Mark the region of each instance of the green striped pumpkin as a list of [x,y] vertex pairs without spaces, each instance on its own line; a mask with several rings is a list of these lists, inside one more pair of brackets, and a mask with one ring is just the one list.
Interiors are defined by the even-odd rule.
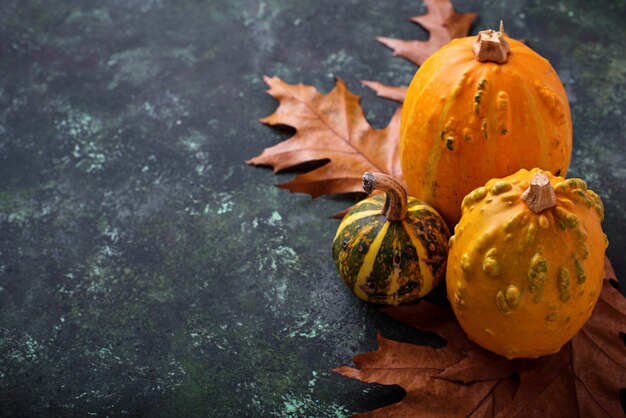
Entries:
[[364,188],[369,195],[374,189],[386,192],[366,199],[354,206],[346,215],[339,226],[333,242],[333,257],[341,277],[346,284],[359,298],[371,302],[392,305],[410,302],[426,294],[443,279],[445,272],[450,232],[440,215],[429,205],[413,197],[407,197],[404,188],[389,175],[366,173],[363,177]]

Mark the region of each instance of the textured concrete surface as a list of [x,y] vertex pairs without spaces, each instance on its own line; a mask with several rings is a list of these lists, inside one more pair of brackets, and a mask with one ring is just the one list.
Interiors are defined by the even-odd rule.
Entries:
[[[375,35],[425,39],[427,33],[405,20],[424,11],[420,1],[246,0],[2,0],[0,9],[0,410],[2,416],[345,416],[385,405],[403,397],[400,389],[357,383],[330,373],[330,367],[348,363],[355,352],[374,350],[377,331],[391,338],[427,344],[442,344],[436,337],[398,325],[348,293],[334,269],[329,246],[338,223],[327,216],[346,207],[351,199],[331,198],[312,199],[274,187],[293,175],[272,176],[269,170],[245,166],[244,161],[289,136],[289,132],[263,126],[256,120],[273,112],[276,102],[264,92],[263,74],[276,75],[291,83],[305,82],[328,92],[338,75],[360,95],[369,120],[378,128],[386,124],[396,105],[376,98],[357,81],[368,78],[394,84],[407,84],[416,68],[392,55],[374,40]],[[555,65],[570,95],[575,131],[575,145],[570,175],[583,177],[605,200],[609,253],[619,277],[626,278],[626,185],[624,117],[626,74],[626,4],[610,1],[456,1],[457,9],[481,14],[472,31],[506,20],[509,35],[524,39]]]

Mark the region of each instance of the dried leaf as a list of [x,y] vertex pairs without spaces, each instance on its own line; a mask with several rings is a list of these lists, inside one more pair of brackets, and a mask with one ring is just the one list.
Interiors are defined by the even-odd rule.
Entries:
[[[385,37],[377,37],[377,40],[392,50],[394,55],[404,58],[419,66],[431,55],[451,40],[457,38],[467,36],[471,25],[477,17],[477,13],[460,13],[456,12],[450,0],[424,0],[427,10],[425,15],[413,17],[409,20],[419,24],[430,33],[428,41],[410,40],[403,40]],[[403,88],[384,85],[384,84],[365,80],[364,84],[374,89],[379,96],[400,102],[404,100]]]
[[424,15],[413,17],[410,20],[421,25],[431,34],[427,41],[412,40],[410,41],[384,37],[377,37],[379,41],[393,50],[394,55],[402,57],[418,65],[420,65],[431,55],[451,40],[460,37],[467,36],[471,25],[478,15],[475,13],[460,13],[456,12],[450,0],[424,0],[428,12]]
[[407,91],[407,87],[399,87],[386,85],[382,83],[374,81],[363,80],[362,84],[368,87],[376,92],[377,96],[399,102],[403,102]]
[[[295,128],[297,132],[293,137],[275,146],[266,149],[258,156],[246,161],[250,164],[272,166],[275,173],[290,168],[298,167],[315,162],[322,165],[306,173],[296,176],[294,180],[278,186],[294,192],[308,193],[314,197],[326,194],[361,192],[361,178],[364,171],[375,171],[389,174],[402,182],[398,153],[400,114],[399,108],[385,129],[375,130],[368,123],[359,104],[360,98],[349,91],[342,80],[338,80],[335,88],[329,94],[322,94],[313,87],[302,85],[290,85],[277,78],[264,77],[270,88],[269,93],[280,101],[279,107],[273,114],[260,120],[270,125],[285,125]],[[378,39],[390,46],[396,45],[396,54],[419,63],[421,58],[433,52],[454,37],[464,36],[477,14],[455,12],[449,0],[424,0],[429,13],[410,19],[426,28],[432,35],[428,41],[403,41],[386,38]],[[373,81],[362,81],[365,85],[375,90],[379,96],[402,102],[407,88],[389,86]],[[342,212],[334,216],[340,217]]]
[[468,416],[493,389],[494,382],[479,382],[474,384],[462,385],[442,379],[435,378],[439,373],[462,359],[462,354],[448,346],[437,350],[421,346],[389,340],[378,336],[379,349],[375,352],[355,356],[354,359],[357,369],[345,366],[334,369],[337,373],[363,381],[399,385],[407,391],[407,396],[400,402],[372,412],[359,415],[365,417],[390,417],[413,416],[438,417]]
[[265,77],[265,81],[270,87],[268,93],[279,101],[279,106],[273,114],[260,121],[270,125],[286,125],[296,129],[295,135],[277,145],[266,149],[258,156],[246,162],[255,165],[270,165],[277,172],[312,161],[329,160],[326,164],[304,174],[300,174],[293,180],[280,186],[294,192],[307,193],[315,197],[325,194],[332,194],[362,192],[362,176],[365,171],[373,171],[385,173],[401,180],[398,152],[398,142],[401,112],[397,110],[386,128],[379,130],[372,128],[367,121],[360,105],[360,97],[350,92],[343,81],[338,79],[335,87],[329,94],[323,94],[311,86],[288,84],[276,77]]
[[440,349],[395,342],[379,336],[379,349],[375,352],[354,356],[355,368],[344,366],[335,369],[337,373],[364,381],[400,385],[408,394],[401,402],[362,415],[370,417],[419,416],[432,417],[448,416],[452,413],[456,416],[489,417],[551,417],[572,416],[615,417],[624,415],[619,399],[619,389],[626,387],[626,349],[619,333],[626,333],[626,298],[609,283],[615,277],[607,259],[604,288],[591,318],[579,333],[557,354],[536,359],[507,360],[476,345],[467,338],[449,308],[436,306],[423,301],[415,306],[384,308],[385,313],[420,330],[435,332],[447,340],[449,344]]

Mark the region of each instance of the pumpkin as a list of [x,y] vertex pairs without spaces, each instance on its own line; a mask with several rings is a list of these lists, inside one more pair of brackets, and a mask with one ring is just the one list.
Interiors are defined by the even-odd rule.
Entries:
[[401,126],[400,155],[402,169],[409,193],[434,206],[452,227],[459,219],[461,203],[464,196],[490,179],[503,177],[523,168],[537,167],[565,176],[569,167],[572,144],[572,125],[570,111],[564,87],[550,63],[521,42],[508,38],[501,25],[500,31],[480,31],[477,38],[469,37],[454,40],[429,57],[418,70],[408,88],[403,107]]
[[604,273],[604,254],[609,242],[601,227],[604,211],[601,200],[580,178],[565,179],[537,169],[529,171],[523,169],[508,177],[491,180],[467,195],[462,204],[463,213],[451,239],[446,278],[448,298],[459,321],[469,338],[483,347],[508,358],[544,356],[555,353],[577,333],[590,316],[602,289]]
[[384,192],[361,201],[348,212],[338,227],[333,244],[333,257],[341,277],[347,286],[362,300],[383,304],[394,305],[412,301],[426,294],[444,278],[450,232],[442,218],[434,209],[418,199],[407,197],[406,191],[400,183],[388,175],[376,173],[365,173],[363,177],[363,188],[369,195],[374,191]]

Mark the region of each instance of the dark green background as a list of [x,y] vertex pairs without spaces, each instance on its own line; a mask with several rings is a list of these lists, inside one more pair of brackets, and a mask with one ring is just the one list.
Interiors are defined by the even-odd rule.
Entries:
[[[376,35],[425,40],[427,32],[405,20],[424,11],[420,1],[272,0],[261,1],[191,0],[2,0],[0,7],[0,416],[344,416],[388,404],[402,396],[401,390],[352,381],[329,372],[332,367],[350,363],[352,354],[375,349],[375,333],[406,341],[441,344],[437,338],[399,325],[353,297],[339,280],[329,251],[337,223],[327,217],[354,202],[349,198],[312,199],[274,187],[294,175],[272,176],[270,170],[248,166],[243,162],[291,135],[256,122],[276,109],[276,101],[264,93],[263,75],[276,75],[291,83],[303,82],[329,92],[338,76],[360,95],[369,120],[377,127],[385,126],[396,106],[358,84],[362,78],[400,85],[409,83],[416,67],[393,55],[374,40]],[[480,13],[471,33],[505,20],[508,34],[522,39],[551,61],[563,79],[570,97],[574,124],[574,151],[570,175],[583,177],[605,202],[609,253],[619,277],[626,278],[626,181],[624,128],[626,5],[623,1],[456,1],[457,10]]]

